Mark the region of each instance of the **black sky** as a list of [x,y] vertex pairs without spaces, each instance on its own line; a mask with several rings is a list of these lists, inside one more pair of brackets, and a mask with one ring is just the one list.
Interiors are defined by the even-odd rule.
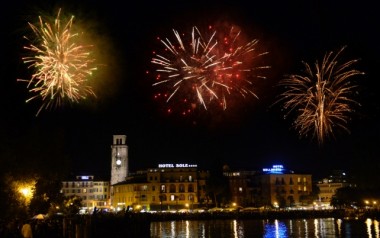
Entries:
[[[196,163],[205,169],[214,168],[225,163],[236,169],[258,169],[280,163],[295,171],[311,173],[317,177],[327,174],[331,169],[342,169],[357,174],[373,173],[380,168],[379,157],[379,104],[377,99],[380,31],[380,17],[373,1],[366,0],[355,3],[323,1],[213,1],[166,1],[131,3],[122,3],[118,1],[24,1],[16,0],[3,7],[0,15],[3,29],[0,33],[3,47],[0,67],[2,72],[1,101],[2,115],[0,121],[1,162],[10,168],[16,164],[59,169],[59,164],[68,165],[76,173],[83,172],[101,174],[109,174],[112,134],[126,134],[129,148],[130,165],[131,171],[155,166],[159,163],[183,162]],[[222,21],[226,21],[239,25],[248,36],[259,39],[269,51],[270,73],[258,92],[259,100],[243,100],[239,109],[217,113],[202,111],[185,118],[165,115],[152,98],[152,81],[144,72],[151,67],[151,51],[156,49],[156,36],[172,36],[172,28],[186,32],[193,26],[213,24]],[[97,89],[98,97],[88,101],[43,112],[36,118],[38,103],[24,103],[29,96],[24,84],[15,81],[19,77],[29,77],[21,60],[23,41],[22,37],[28,30],[27,21],[36,18],[41,12],[54,13],[58,6],[86,24],[101,45],[101,59],[108,65],[100,75],[101,81]],[[344,45],[348,45],[343,55],[344,60],[361,59],[354,67],[365,72],[365,76],[360,78],[357,98],[361,104],[349,124],[350,134],[337,132],[336,139],[327,141],[322,147],[309,138],[300,139],[295,131],[290,128],[291,121],[284,119],[278,107],[271,107],[277,92],[276,83],[284,74],[300,72],[303,68],[301,61],[312,63],[329,51],[336,51]]]

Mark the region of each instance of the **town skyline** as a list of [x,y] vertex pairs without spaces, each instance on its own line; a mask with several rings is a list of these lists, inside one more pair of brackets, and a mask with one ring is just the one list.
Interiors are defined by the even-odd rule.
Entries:
[[[0,34],[5,43],[1,66],[3,77],[1,100],[3,114],[0,120],[1,144],[1,166],[4,171],[16,171],[20,169],[38,171],[65,168],[73,173],[95,173],[108,175],[110,169],[112,136],[116,134],[126,134],[129,152],[130,170],[134,171],[164,163],[194,163],[203,168],[213,169],[226,164],[237,169],[251,169],[268,167],[274,164],[282,164],[294,171],[309,173],[321,177],[336,169],[341,169],[350,174],[376,178],[379,167],[379,108],[377,86],[379,56],[380,52],[376,28],[380,22],[374,3],[367,1],[357,4],[350,3],[290,2],[256,2],[252,6],[243,1],[210,1],[189,6],[181,2],[173,3],[169,1],[154,3],[148,7],[141,3],[124,8],[115,1],[62,1],[50,2],[38,1],[31,5],[29,1],[17,0],[2,10],[1,19],[5,27]],[[188,34],[194,25],[202,27],[221,22],[226,22],[240,26],[245,36],[250,39],[257,39],[269,53],[266,63],[271,66],[266,79],[256,85],[258,98],[238,98],[225,111],[207,110],[198,105],[193,114],[186,116],[166,114],[162,106],[154,100],[155,88],[151,85],[154,80],[147,72],[155,69],[152,63],[152,51],[158,51],[157,36],[173,39],[173,29]],[[39,15],[49,14],[54,15],[60,6],[65,13],[75,15],[76,23],[80,23],[95,36],[100,49],[99,60],[107,66],[98,70],[97,97],[55,108],[44,110],[36,117],[40,101],[25,102],[30,96],[25,84],[16,81],[20,78],[30,78],[30,73],[22,61],[24,41],[23,37],[31,32],[27,21],[36,21]],[[357,79],[358,89],[353,95],[361,105],[355,106],[347,126],[349,132],[337,129],[335,135],[320,145],[311,137],[301,138],[293,128],[291,119],[285,119],[281,108],[273,104],[278,94],[277,82],[287,74],[301,73],[303,69],[302,60],[312,65],[317,60],[321,60],[326,52],[339,50],[343,46],[347,46],[342,55],[342,62],[358,58],[356,68],[366,74]]]

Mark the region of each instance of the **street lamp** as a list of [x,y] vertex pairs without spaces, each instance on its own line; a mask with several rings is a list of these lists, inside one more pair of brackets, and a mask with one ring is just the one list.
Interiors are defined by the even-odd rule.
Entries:
[[23,201],[24,205],[27,206],[28,206],[33,196],[34,185],[24,183],[26,184],[20,184],[17,189],[21,196],[20,197],[20,201]]

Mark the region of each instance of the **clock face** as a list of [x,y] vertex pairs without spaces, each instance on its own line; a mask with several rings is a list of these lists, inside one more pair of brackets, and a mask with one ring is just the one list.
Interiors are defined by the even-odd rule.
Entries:
[[121,160],[119,159],[117,159],[116,162],[117,165],[121,165]]

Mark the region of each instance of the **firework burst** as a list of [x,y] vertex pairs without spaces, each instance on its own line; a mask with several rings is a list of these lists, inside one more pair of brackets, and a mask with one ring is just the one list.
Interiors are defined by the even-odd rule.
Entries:
[[285,89],[277,103],[282,103],[284,111],[286,111],[285,118],[293,112],[297,114],[293,125],[302,137],[312,136],[317,138],[319,144],[322,144],[327,137],[333,136],[336,128],[341,128],[348,132],[347,124],[353,111],[352,104],[359,104],[352,97],[357,87],[351,80],[354,76],[364,74],[361,72],[350,67],[358,61],[352,60],[339,65],[338,61],[338,57],[346,47],[342,47],[337,53],[331,52],[325,55],[321,63],[316,62],[314,68],[307,63],[303,62],[305,69],[305,75],[300,75],[292,74],[284,78],[280,83]]
[[173,29],[175,40],[172,41],[167,38],[163,39],[159,39],[164,48],[163,52],[154,55],[151,62],[157,66],[154,86],[159,86],[164,89],[155,95],[155,98],[164,99],[169,107],[168,112],[172,112],[174,107],[180,107],[179,112],[185,115],[193,111],[199,104],[205,109],[215,106],[223,109],[227,109],[229,99],[238,97],[243,97],[252,96],[258,98],[254,90],[254,79],[266,78],[260,74],[261,69],[269,68],[269,66],[257,66],[258,62],[258,58],[269,52],[259,53],[257,51],[258,40],[253,40],[245,44],[241,44],[242,40],[239,37],[241,32],[232,26],[228,31],[223,30],[219,31],[213,30],[211,26],[205,35],[196,27],[193,27],[190,36],[184,35]]
[[73,27],[74,15],[66,20],[61,20],[61,10],[59,10],[53,24],[39,17],[39,24],[35,25],[31,23],[28,23],[35,36],[33,40],[25,37],[30,43],[23,47],[31,54],[22,58],[24,63],[28,65],[28,68],[33,70],[32,76],[29,80],[19,79],[17,81],[24,81],[28,82],[27,87],[32,95],[26,102],[39,98],[43,102],[37,113],[37,116],[42,109],[46,109],[50,107],[62,105],[65,101],[74,102],[84,99],[89,95],[96,96],[88,82],[88,79],[97,68],[93,66],[94,60],[90,53],[91,46],[81,44],[82,36],[79,32],[74,32]]

